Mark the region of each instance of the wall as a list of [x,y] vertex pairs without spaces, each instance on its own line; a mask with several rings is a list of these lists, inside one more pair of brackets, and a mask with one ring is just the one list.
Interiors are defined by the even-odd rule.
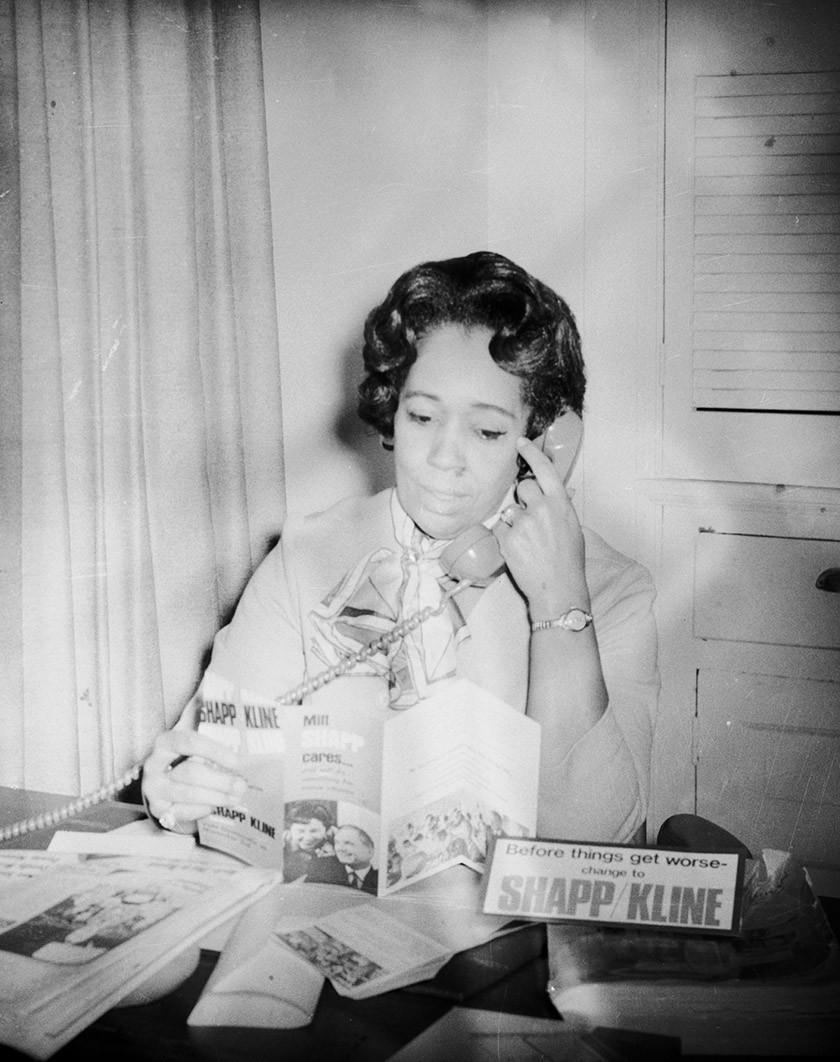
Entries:
[[424,259],[453,256],[485,247],[487,241],[486,22],[484,4],[471,2],[343,3],[324,0],[262,0],[262,25],[280,339],[288,508],[312,512],[345,495],[379,488],[390,482],[390,460],[356,422],[354,393],[360,374],[360,338],[365,315],[404,269]]
[[413,0],[403,3],[262,0],[262,19],[283,390],[288,507],[313,511],[348,493],[376,489],[390,482],[390,461],[355,422],[353,394],[359,375],[359,338],[364,317],[401,270],[421,260],[488,247],[509,255],[566,296],[581,325],[589,377],[586,446],[572,483],[581,515],[620,549],[636,554],[634,477],[647,474],[656,388],[640,378],[657,324],[648,260],[656,261],[658,200],[650,189],[658,175],[659,4],[635,0]]
[[579,516],[625,554],[639,558],[643,551],[636,525],[636,479],[651,473],[655,449],[657,393],[655,358],[660,326],[657,250],[661,234],[661,183],[662,4],[654,0],[538,0],[517,4],[498,1],[491,4],[489,55],[489,234],[491,244],[534,272],[567,298],[579,322],[587,371],[584,450],[572,485]]

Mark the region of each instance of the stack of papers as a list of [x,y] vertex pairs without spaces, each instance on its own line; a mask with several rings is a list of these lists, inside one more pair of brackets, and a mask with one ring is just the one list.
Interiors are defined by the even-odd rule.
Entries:
[[229,863],[219,864],[161,856],[48,852],[12,848],[0,854],[0,1041],[44,1060],[128,994],[266,892],[280,880],[276,873]]

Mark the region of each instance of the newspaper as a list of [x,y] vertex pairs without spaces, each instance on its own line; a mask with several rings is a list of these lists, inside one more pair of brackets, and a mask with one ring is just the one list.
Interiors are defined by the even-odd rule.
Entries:
[[76,854],[15,849],[0,851],[0,880],[3,884],[0,902],[0,1041],[40,1059],[48,1058],[81,1030],[214,929],[268,891],[280,879],[278,874],[234,864],[224,867],[164,857]]
[[199,823],[199,841],[255,865],[281,869],[285,879],[352,886],[380,897],[460,863],[480,872],[492,836],[534,836],[536,821],[540,725],[465,679],[454,680],[444,691],[407,711],[381,715],[362,698],[335,699],[318,706],[282,706],[241,689],[211,673],[205,677],[198,705],[199,731],[239,751],[241,772],[250,786],[241,808],[219,808]]

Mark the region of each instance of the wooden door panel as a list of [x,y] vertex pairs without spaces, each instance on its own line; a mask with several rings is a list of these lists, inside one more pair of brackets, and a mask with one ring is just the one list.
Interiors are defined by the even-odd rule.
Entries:
[[[697,759],[697,811],[733,832],[754,851],[766,847],[791,850],[818,875],[840,878],[840,689],[836,683],[795,679],[782,676],[701,669],[698,675],[697,697],[699,736]],[[784,650],[780,650],[780,662],[783,666]]]

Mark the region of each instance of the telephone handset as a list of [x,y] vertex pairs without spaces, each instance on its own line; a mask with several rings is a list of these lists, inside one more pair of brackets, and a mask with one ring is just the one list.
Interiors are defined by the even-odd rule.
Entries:
[[[448,599],[468,585],[483,587],[489,584],[505,567],[497,541],[492,532],[482,525],[477,525],[460,534],[444,551],[440,559],[446,571],[459,582],[437,607],[429,606],[398,624],[392,629],[343,659],[341,663],[303,683],[277,700],[281,704],[297,703],[308,693],[345,673],[387,644],[400,639],[411,629],[432,615],[442,613]],[[118,792],[140,778],[142,762],[135,765],[123,775],[97,790],[82,796],[62,807],[0,829],[0,842],[11,840],[27,833],[54,826],[97,803],[114,798]],[[583,428],[582,421],[577,414],[569,412],[558,418],[537,442],[561,472],[564,483],[569,478],[581,445]]]
[[[453,579],[469,581],[473,586],[485,587],[506,568],[496,537],[481,523],[463,532],[445,548],[440,559],[444,569]],[[583,424],[579,415],[571,411],[561,415],[540,438],[534,440],[550,458],[560,473],[564,483],[568,482],[582,443]]]

